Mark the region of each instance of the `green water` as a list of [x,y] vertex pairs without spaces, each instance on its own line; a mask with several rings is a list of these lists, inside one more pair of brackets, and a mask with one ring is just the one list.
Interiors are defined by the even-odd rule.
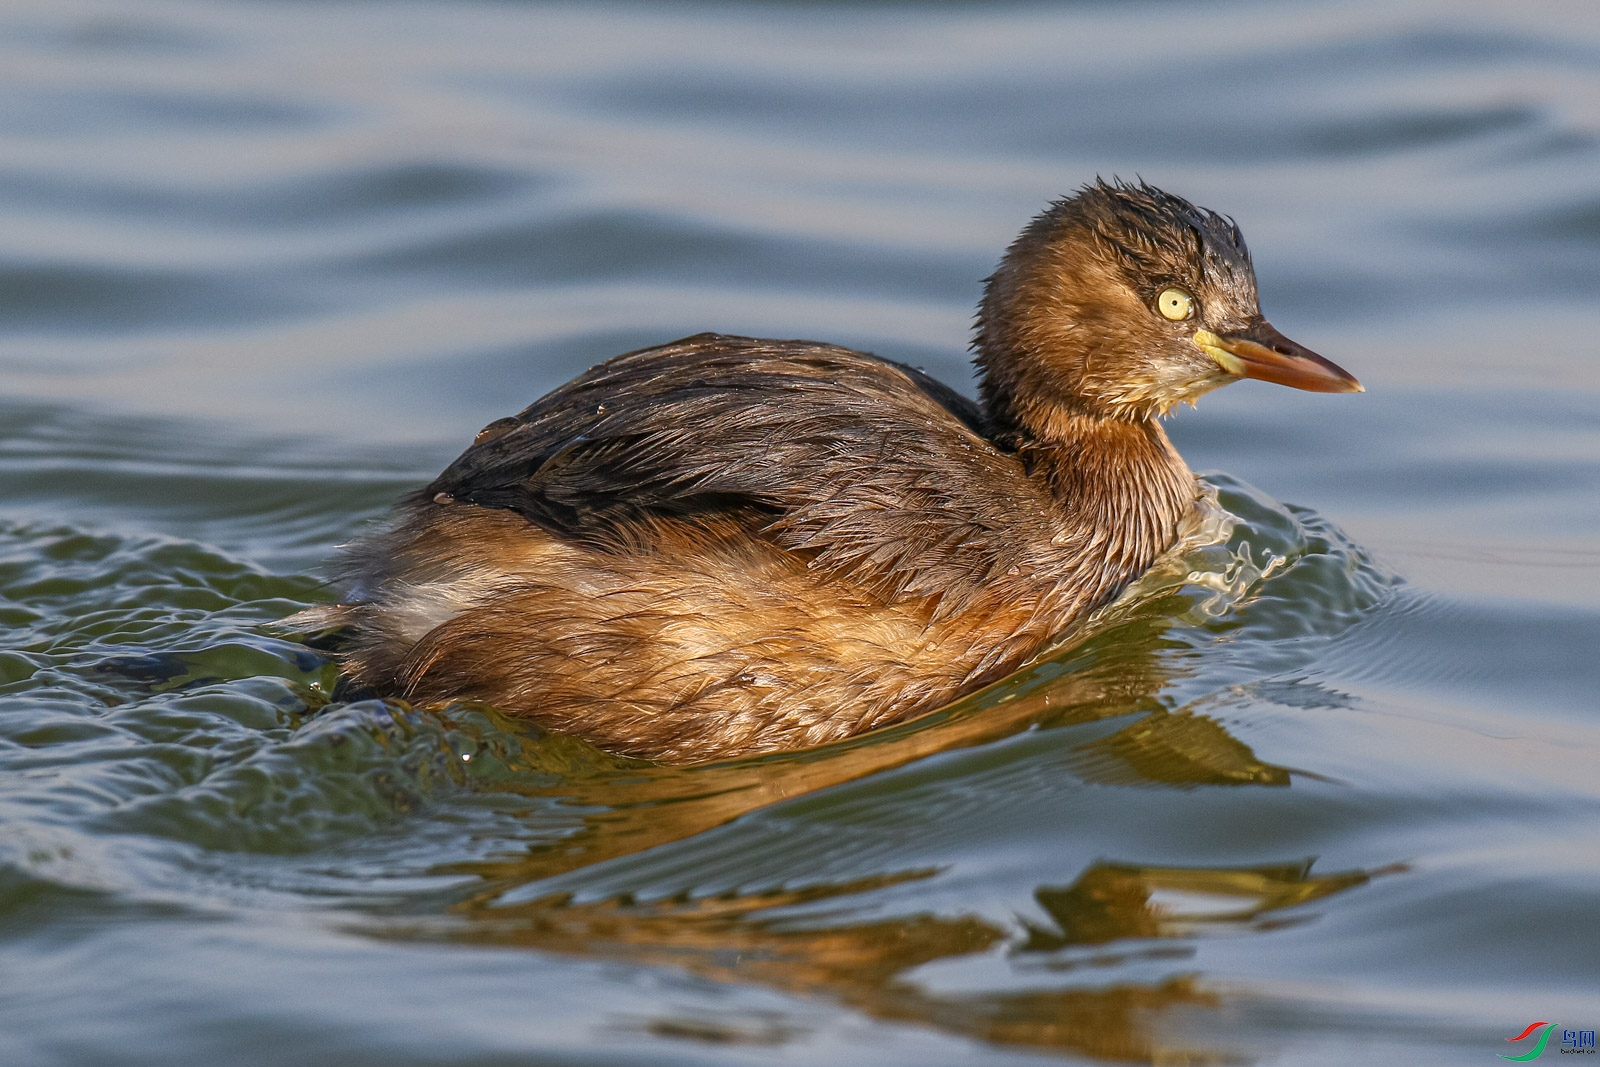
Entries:
[[[1600,1024],[1600,315],[1592,301],[1600,233],[1600,21],[1585,4],[1308,3],[611,5],[17,0],[0,15],[0,1064],[1497,1063],[1534,1019],[1577,1031]],[[707,328],[854,343],[966,385],[964,339],[981,281],[1018,227],[1051,196],[1113,171],[1145,178],[1239,218],[1275,325],[1362,377],[1364,396],[1309,396],[1247,382],[1205,399],[1170,431],[1214,492],[1177,550],[1124,597],[1017,676],[923,720],[819,750],[695,768],[653,768],[502,718],[490,707],[335,701],[333,668],[274,621],[334,595],[317,576],[333,549],[447,462],[478,430],[607,354]]]

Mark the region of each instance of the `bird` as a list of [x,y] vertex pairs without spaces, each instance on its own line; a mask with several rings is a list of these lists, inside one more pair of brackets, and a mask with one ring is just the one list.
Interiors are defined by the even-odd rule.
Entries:
[[671,764],[721,760],[826,744],[918,716],[1012,673],[1069,626],[1112,599],[1172,546],[1200,487],[1161,425],[1174,407],[1244,377],[1317,392],[1362,392],[1353,375],[1281,334],[1262,317],[1251,258],[1235,221],[1143,182],[1095,179],[1032,219],[985,282],[971,344],[979,380],[976,402],[911,366],[832,344],[703,333],[609,358],[512,416],[492,421],[432,483],[400,500],[386,524],[346,545],[335,568],[342,599],[301,612],[293,621],[337,634],[341,674],[358,691],[423,704],[473,700],[616,754]]

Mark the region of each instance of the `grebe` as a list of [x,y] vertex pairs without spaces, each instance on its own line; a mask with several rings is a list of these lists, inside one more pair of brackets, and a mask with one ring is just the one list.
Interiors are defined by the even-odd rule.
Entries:
[[1362,390],[1349,373],[1282,336],[1262,318],[1250,256],[1232,220],[1149,186],[1099,181],[1052,205],[1023,230],[985,286],[974,339],[981,405],[908,366],[829,344],[705,334],[611,358],[513,416],[491,423],[433,483],[402,500],[389,526],[347,548],[340,567],[346,601],[301,613],[296,623],[344,628],[343,671],[360,687],[418,702],[471,698],[625,755],[682,763],[820,744],[914,717],[1009,673],[1069,624],[1108,601],[1170,546],[1198,485],[1158,422],[1171,408],[1243,376],[1326,393]]

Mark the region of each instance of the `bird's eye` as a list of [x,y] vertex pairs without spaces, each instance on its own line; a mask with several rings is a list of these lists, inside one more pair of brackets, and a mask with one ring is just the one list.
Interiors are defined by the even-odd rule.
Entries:
[[1171,321],[1183,321],[1193,316],[1195,303],[1194,298],[1184,290],[1174,287],[1168,287],[1157,296],[1157,306],[1162,316]]

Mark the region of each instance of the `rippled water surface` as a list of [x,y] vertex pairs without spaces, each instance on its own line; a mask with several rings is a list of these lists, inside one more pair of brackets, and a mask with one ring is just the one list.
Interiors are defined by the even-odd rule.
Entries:
[[[1600,16],[1590,2],[1488,2],[609,5],[601,4],[10,0],[0,12],[0,1031],[3,1064],[1293,1063],[1489,1064],[1531,1020],[1600,1025],[1600,307]],[[477,430],[607,354],[705,329],[836,340],[916,363],[968,389],[965,338],[981,280],[1027,217],[1094,174],[1134,174],[1236,216],[1253,246],[1266,311],[1280,328],[1360,375],[1365,396],[1313,396],[1248,382],[1207,398],[1171,432],[1215,494],[1180,552],[1030,670],[928,719],[818,751],[697,768],[655,769],[502,719],[491,708],[333,702],[330,665],[269,623],[332,594],[317,577],[330,550],[447,462]]]

